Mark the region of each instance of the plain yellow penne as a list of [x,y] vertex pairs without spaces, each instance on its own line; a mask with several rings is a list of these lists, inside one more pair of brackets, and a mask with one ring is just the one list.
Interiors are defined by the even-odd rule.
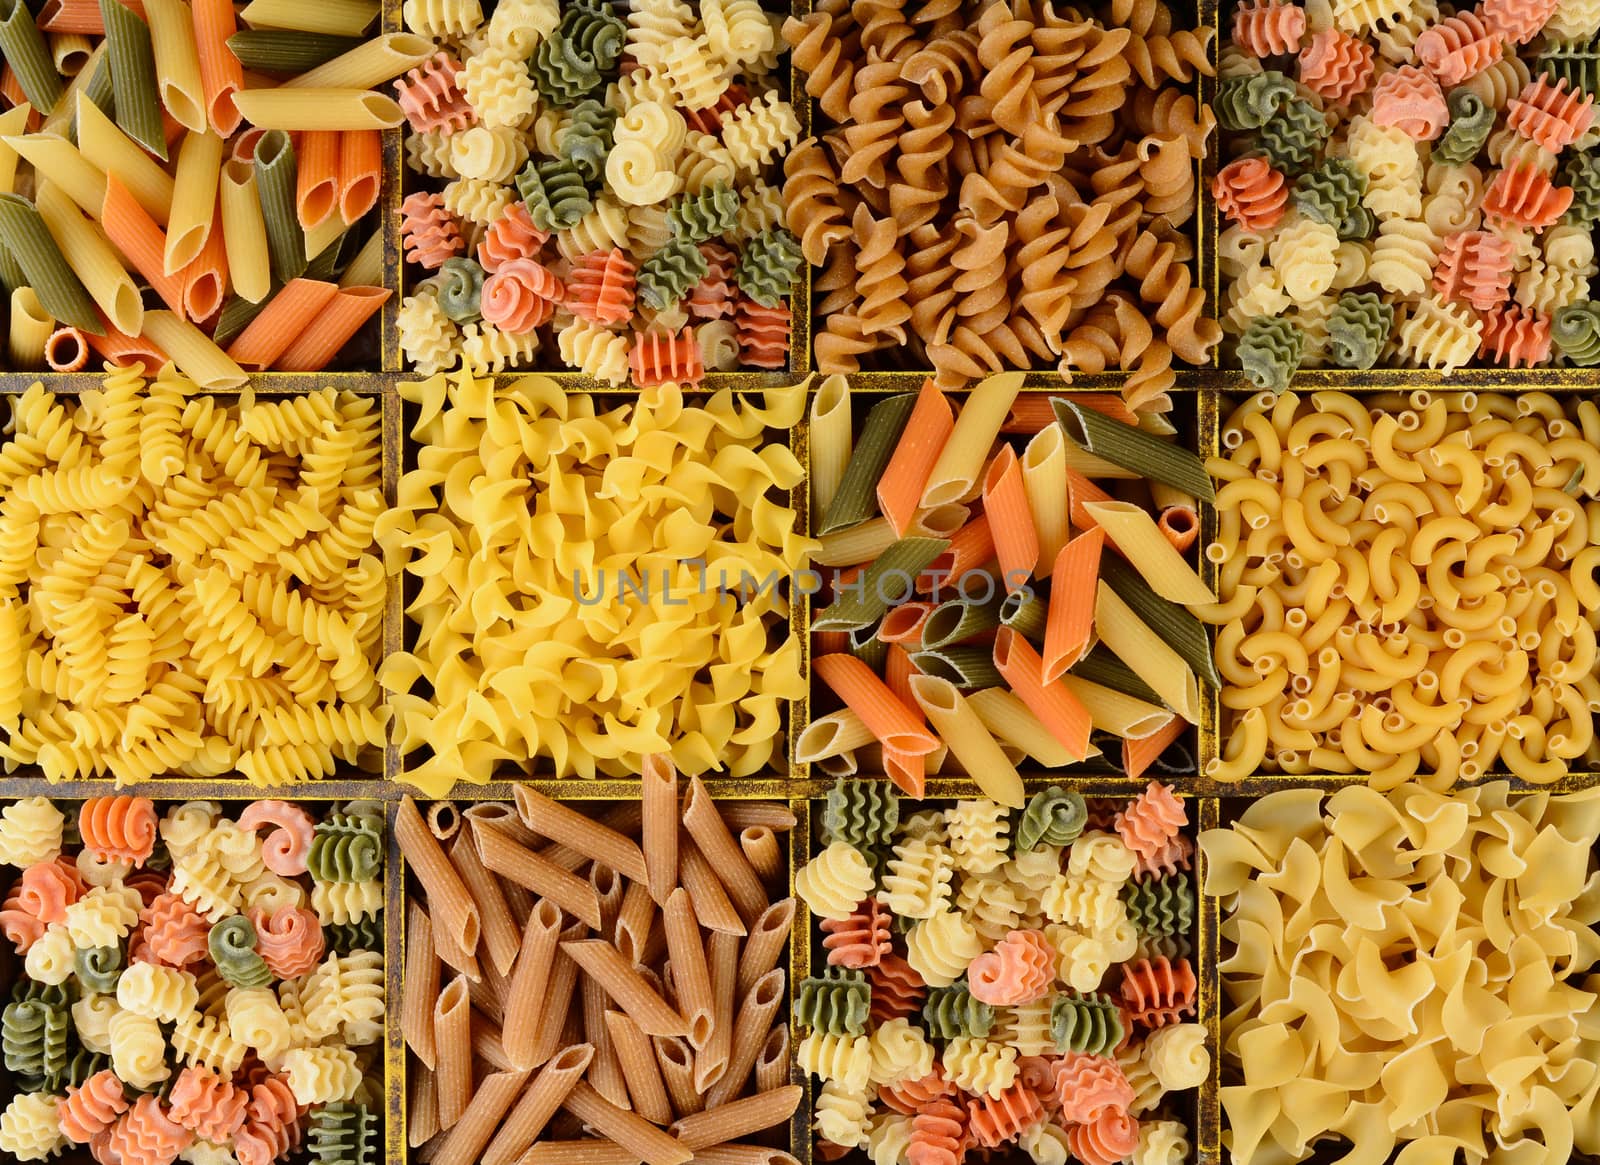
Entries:
[[45,174],[75,203],[86,212],[98,217],[104,199],[106,184],[105,174],[88,161],[72,142],[55,134],[38,133],[5,137],[4,142],[33,167],[36,173]]
[[43,180],[36,191],[35,204],[64,258],[112,325],[127,336],[139,335],[143,325],[144,311],[137,285],[125,269],[119,255],[97,223],[85,218],[67,195],[53,183]]
[[241,21],[252,28],[272,28],[350,36],[361,35],[378,16],[380,5],[376,0],[253,0],[239,14]]
[[164,268],[167,275],[174,275],[197,257],[207,242],[214,223],[219,174],[225,145],[219,134],[207,132],[192,132],[185,136],[179,148],[173,198],[164,254]]
[[230,277],[236,294],[253,303],[260,303],[271,289],[269,249],[254,170],[248,163],[235,160],[225,164],[219,176],[221,218]]
[[0,193],[11,193],[14,188],[16,170],[19,157],[16,151],[7,141],[7,137],[18,135],[25,129],[31,106],[25,102],[0,115]]
[[46,312],[32,288],[21,287],[13,291],[10,300],[10,312],[7,348],[10,368],[21,370],[42,369],[46,344],[55,326],[53,318]]
[[1161,532],[1148,510],[1132,503],[1108,500],[1085,503],[1084,508],[1104,530],[1108,538],[1158,595],[1172,602],[1184,604],[1208,604],[1217,602],[1217,597]]
[[245,90],[236,94],[235,103],[244,118],[257,128],[290,131],[336,131],[395,128],[404,121],[404,115],[395,100],[378,93],[361,89],[281,88]]
[[181,0],[146,0],[145,8],[150,28],[158,89],[163,105],[173,118],[194,134],[207,130],[208,121],[193,19],[189,6]]
[[425,60],[436,50],[430,39],[407,33],[386,33],[317,67],[284,82],[283,88],[369,89],[393,79]]
[[145,312],[143,334],[155,342],[174,364],[201,389],[225,389],[242,387],[249,380],[243,370],[207,336],[191,323],[169,311],[160,310]]
[[[169,222],[175,187],[174,178],[130,138],[101,110],[83,94],[79,94],[77,123],[78,147],[84,158],[102,173],[115,173],[122,184],[152,219],[164,226]],[[101,212],[98,203],[90,212],[98,218]]]

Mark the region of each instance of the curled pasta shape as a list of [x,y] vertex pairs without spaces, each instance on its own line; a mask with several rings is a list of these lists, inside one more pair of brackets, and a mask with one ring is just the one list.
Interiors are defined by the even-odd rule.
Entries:
[[130,861],[136,866],[143,865],[153,851],[156,839],[156,817],[154,805],[147,797],[117,796],[89,798],[82,805],[79,815],[79,831],[85,849],[98,858]]

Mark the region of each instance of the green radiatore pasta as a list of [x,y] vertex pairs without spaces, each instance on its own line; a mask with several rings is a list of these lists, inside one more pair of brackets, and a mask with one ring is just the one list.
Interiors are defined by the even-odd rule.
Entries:
[[1552,337],[1562,353],[1573,364],[1584,367],[1600,365],[1600,304],[1586,299],[1557,309],[1553,318],[1551,331]]
[[1129,918],[1142,935],[1162,936],[1184,933],[1193,926],[1195,907],[1193,886],[1187,874],[1182,873],[1167,877],[1143,879],[1125,884],[1121,896]]
[[762,231],[749,240],[739,257],[733,278],[746,297],[765,307],[777,307],[790,292],[803,258],[798,241],[786,228],[775,226]]
[[1265,70],[1260,73],[1225,79],[1219,83],[1215,105],[1219,125],[1225,132],[1240,132],[1260,129],[1285,105],[1297,95],[1296,84],[1282,73],[1274,70]]
[[256,146],[254,163],[260,202],[265,222],[272,274],[282,284],[301,275],[306,270],[305,237],[299,224],[296,202],[297,162],[294,146],[288,134],[278,129],[262,134]]
[[1535,61],[1534,70],[1547,78],[1552,85],[1565,80],[1568,88],[1600,96],[1600,47],[1594,42],[1547,40],[1542,51]]
[[915,394],[901,394],[882,400],[870,410],[838,486],[817,533],[824,534],[849,527],[869,519],[878,512],[876,493],[877,486],[898,444],[916,401]]
[[237,914],[225,918],[213,925],[208,936],[208,950],[221,978],[231,986],[247,988],[262,987],[271,983],[273,977],[262,956],[256,951],[257,935],[255,928],[247,917]]
[[597,183],[603,174],[606,158],[613,146],[613,135],[617,117],[617,112],[593,99],[585,99],[573,108],[561,138],[560,151],[563,158],[575,167],[588,183]]
[[346,923],[325,923],[322,928],[327,951],[340,955],[346,955],[358,950],[369,950],[382,951],[384,947],[384,936],[381,916],[373,916]]
[[1087,822],[1086,802],[1079,793],[1055,785],[1035,793],[1021,812],[1015,831],[1015,845],[1018,852],[1027,852],[1042,846],[1063,846],[1071,844],[1082,834]]
[[315,826],[315,833],[307,864],[311,877],[318,883],[353,883],[374,881],[381,876],[383,865],[382,821],[368,814],[330,813]]
[[1323,113],[1309,101],[1299,96],[1287,102],[1260,127],[1258,145],[1272,165],[1286,173],[1295,173],[1310,166],[1321,151],[1328,135],[1328,125]]
[[80,1087],[90,1077],[110,1066],[108,1056],[79,1048],[60,1066],[59,1072],[45,1076],[45,1090],[55,1093],[64,1092],[67,1088]]
[[795,997],[795,1021],[801,1025],[823,1034],[860,1036],[865,1033],[871,1007],[871,986],[864,972],[831,966],[820,976],[802,979]]
[[540,42],[529,65],[536,87],[552,105],[563,107],[572,105],[601,87],[606,73],[614,69],[623,51],[627,29],[626,23],[603,6],[568,5],[557,33]]
[[1572,154],[1564,163],[1561,178],[1573,191],[1573,201],[1563,217],[1563,222],[1591,229],[1600,218],[1600,155],[1591,150]]
[[708,261],[692,241],[675,236],[641,265],[637,273],[637,292],[640,302],[658,310],[665,310],[677,304],[709,271]]
[[685,194],[676,199],[666,210],[667,221],[676,235],[695,243],[700,243],[729,232],[736,225],[741,204],[738,193],[722,182],[717,182],[695,195]]
[[1452,91],[1446,100],[1450,119],[1449,126],[1433,147],[1432,157],[1438,161],[1455,164],[1471,162],[1483,148],[1495,123],[1497,111],[1475,92],[1463,87]]
[[843,841],[871,856],[891,843],[899,820],[899,798],[888,784],[879,780],[839,780],[828,792],[822,820],[825,843]]
[[335,1102],[315,1108],[310,1115],[307,1128],[306,1143],[310,1160],[317,1165],[375,1165],[383,1156],[377,1113],[362,1105],[345,1102]]
[[7,1071],[25,1079],[42,1079],[45,1073],[45,1028],[51,1009],[39,1000],[25,1000],[9,1004],[0,1015],[0,1048]]
[[1050,1022],[1052,1038],[1060,1054],[1077,1053],[1107,1057],[1120,1045],[1126,1034],[1119,1007],[1105,996],[1098,993],[1084,996],[1060,995],[1052,1001]]
[[74,956],[74,968],[77,979],[85,991],[92,993],[107,993],[114,992],[123,967],[123,955],[121,949],[115,945],[102,947],[77,949]]
[[996,1019],[995,1008],[972,997],[965,979],[948,987],[931,988],[923,1007],[924,1025],[930,1037],[946,1040],[963,1037],[987,1037],[992,1030]]
[[1253,318],[1238,341],[1237,356],[1246,378],[1258,388],[1279,392],[1287,391],[1291,379],[1297,370],[1303,351],[1304,335],[1289,319],[1261,316]]
[[116,122],[133,139],[164,162],[168,157],[162,112],[158,99],[157,79],[151,34],[148,24],[119,0],[98,0],[106,35],[107,57],[111,61]]
[[1376,364],[1393,323],[1393,307],[1374,292],[1346,292],[1339,299],[1330,313],[1327,325],[1329,358],[1336,367],[1369,370]]
[[443,261],[438,278],[438,303],[446,316],[457,323],[468,323],[481,318],[481,293],[485,275],[483,268],[475,260],[459,257],[451,257]]
[[1348,159],[1330,158],[1295,179],[1292,203],[1304,216],[1335,228],[1342,240],[1364,238],[1370,232],[1373,218],[1360,201],[1366,190],[1366,178]]
[[535,226],[544,231],[553,232],[572,227],[593,209],[594,203],[581,171],[577,165],[563,158],[544,158],[529,161],[516,176],[515,183]]

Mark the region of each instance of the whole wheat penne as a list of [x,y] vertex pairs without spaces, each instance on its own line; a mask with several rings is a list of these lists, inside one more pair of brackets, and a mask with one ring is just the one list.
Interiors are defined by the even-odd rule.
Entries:
[[744,922],[748,925],[769,905],[769,898],[760,878],[743,853],[702,781],[697,777],[692,779],[684,802],[683,821],[699,850],[711,863]]
[[[531,1058],[535,1066],[542,1065],[564,1045],[562,1039],[579,975],[578,965],[562,948],[558,940],[555,959],[550,973],[546,1005],[540,1009],[537,1027],[537,1036]],[[588,932],[582,923],[575,923],[560,933],[559,940],[579,940]],[[566,1043],[582,1043],[581,1038]]]
[[680,1144],[694,1151],[736,1140],[744,1136],[776,1126],[788,1120],[799,1105],[803,1089],[797,1085],[788,1085],[681,1118],[670,1127]]
[[480,823],[495,827],[518,843],[528,848],[538,848],[541,840],[523,825],[513,806],[499,802],[480,802],[467,807],[461,814],[468,824]]
[[798,1165],[798,1159],[783,1150],[752,1144],[725,1144],[706,1148],[696,1152],[690,1165]]
[[431,921],[425,909],[418,903],[411,901],[408,905],[405,937],[406,945],[405,982],[401,1016],[401,1025],[406,1043],[427,1068],[436,1068],[436,1047],[433,1023],[433,1002],[439,993],[440,965],[434,946]]
[[521,1159],[518,1165],[638,1165],[642,1159],[640,1154],[605,1140],[586,1139],[581,1140],[545,1141],[533,1144]]
[[778,803],[736,801],[723,804],[720,808],[722,817],[729,828],[735,830],[754,825],[766,826],[777,832],[789,832],[795,828],[796,822],[794,812],[785,805]]
[[468,1107],[432,1158],[432,1165],[477,1165],[479,1157],[530,1075],[527,1070],[494,1072],[479,1083]]
[[633,882],[628,885],[613,931],[613,942],[622,956],[631,964],[638,964],[646,961],[643,955],[658,911],[648,886],[642,882]]
[[456,941],[451,930],[435,926],[433,933],[435,951],[444,964],[467,977],[471,984],[481,984],[483,976],[479,962],[475,954],[468,952]]
[[688,1024],[687,1039],[697,1051],[705,1047],[714,1025],[713,993],[704,944],[689,894],[679,887],[669,898],[663,913],[667,942],[678,999],[678,1009]]
[[423,1144],[438,1133],[437,1078],[433,1070],[419,1064],[413,1063],[410,1074],[411,1078],[407,1109],[407,1139],[410,1147],[415,1148]]
[[752,826],[741,830],[738,838],[741,849],[766,886],[770,888],[783,873],[783,856],[776,835],[770,828],[763,826]]
[[578,1044],[563,1049],[544,1065],[500,1127],[483,1153],[480,1165],[511,1165],[533,1144],[572,1089],[582,1078],[592,1060],[593,1048],[586,1044]]
[[430,804],[426,820],[431,833],[442,843],[451,840],[460,830],[462,819],[457,807],[452,801],[437,801]]
[[651,1039],[624,1012],[609,1010],[605,1013],[605,1021],[617,1059],[626,1082],[632,1109],[651,1122],[663,1126],[670,1123],[675,1116],[665,1089]]
[[688,836],[682,835],[679,840],[679,876],[681,885],[690,895],[701,925],[713,930],[742,935],[747,934],[747,928],[709,863]]
[[641,772],[642,847],[650,896],[659,905],[663,905],[678,883],[678,855],[677,844],[679,828],[677,782],[677,770],[668,754],[653,754],[645,758]]
[[519,784],[513,790],[518,813],[524,823],[536,834],[567,846],[635,881],[647,880],[645,860],[638,844],[631,839],[570,807]]
[[663,1000],[619,954],[614,946],[599,939],[562,942],[562,948],[586,974],[596,980],[611,998],[638,1023],[643,1030],[652,1035],[687,1035],[689,1023]]
[[614,869],[596,862],[590,865],[588,879],[596,894],[600,905],[601,924],[598,930],[602,933],[612,933],[624,899],[626,882]]
[[458,975],[448,983],[434,1004],[434,1021],[437,1052],[437,1084],[439,1125],[442,1130],[449,1130],[467,1109],[472,1093],[472,1054],[471,1009],[465,980]]
[[760,1051],[771,1029],[773,1021],[786,996],[787,975],[783,970],[775,968],[761,977],[750,992],[742,998],[733,1028],[730,1054],[726,1070],[708,1092],[707,1105],[713,1109],[725,1104],[743,1092]]
[[408,795],[403,797],[396,816],[395,835],[404,857],[426,892],[431,918],[436,920],[436,932],[449,934],[460,948],[469,953],[476,951],[481,927],[478,910],[459,874],[425,824],[413,799]]
[[594,1046],[595,1054],[586,1079],[605,1099],[622,1108],[630,1107],[627,1083],[605,1019],[610,999],[607,989],[591,974],[580,972],[579,989],[583,1020],[582,1026],[585,1039]]
[[538,853],[518,844],[499,828],[474,821],[473,834],[477,841],[480,855],[486,867],[547,898],[592,928],[598,929],[601,924],[599,901],[593,887],[587,882]]
[[[490,961],[485,961],[480,966],[480,978],[475,982],[469,978],[469,996],[476,1011],[494,1024],[497,1028],[503,1023],[507,1001],[510,995],[509,980],[498,973]],[[506,1067],[517,1067],[512,1063],[506,1058]]]
[[782,1086],[790,1080],[791,1060],[791,1042],[790,1029],[786,1023],[778,1022],[771,1030],[757,1057],[755,1068],[756,1088],[758,1092],[766,1092]]
[[510,910],[500,889],[500,882],[484,868],[474,840],[470,834],[458,832],[450,844],[449,856],[477,908],[480,919],[482,944],[495,968],[503,976],[509,974],[518,954],[520,938]]
[[[637,802],[629,802],[617,806],[600,818],[600,823],[610,829],[628,836],[638,834],[642,827],[642,808]],[[575,871],[593,859],[566,845],[555,842],[538,849],[539,853],[548,860],[566,870]],[[522,843],[531,848],[537,848],[539,839],[529,831],[513,813],[517,829],[531,839]]]
[[745,943],[739,962],[735,991],[736,997],[743,998],[753,990],[756,982],[776,966],[791,936],[796,906],[793,897],[774,902],[756,921]]
[[696,1053],[694,1081],[698,1091],[703,1093],[720,1078],[725,1070],[730,1055],[736,1007],[740,943],[738,936],[722,932],[712,932],[707,945],[707,959],[713,995],[714,1022],[711,1039]]
[[680,1117],[701,1111],[704,1106],[704,1090],[695,1085],[695,1056],[687,1041],[679,1037],[654,1037],[652,1041],[664,1084],[676,1115]]
[[693,1155],[691,1148],[634,1113],[611,1104],[587,1083],[580,1082],[564,1101],[564,1107],[610,1140],[634,1153],[650,1165],[685,1165]]
[[523,934],[511,981],[511,994],[514,1004],[507,1011],[502,1037],[511,1061],[519,1066],[533,1067],[539,1027],[538,1022],[551,980],[559,943],[561,915],[554,903],[541,899],[534,907]]

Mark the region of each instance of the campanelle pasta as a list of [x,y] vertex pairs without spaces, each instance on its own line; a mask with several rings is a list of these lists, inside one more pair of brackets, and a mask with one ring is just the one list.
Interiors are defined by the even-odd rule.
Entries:
[[1207,770],[1215,780],[1237,780],[1258,771],[1364,773],[1380,788],[1418,778],[1438,789],[1502,769],[1533,783],[1554,781],[1596,750],[1592,713],[1600,707],[1596,638],[1600,530],[1593,513],[1600,490],[1600,409],[1586,399],[1570,408],[1548,394],[1417,393],[1358,399],[1338,392],[1257,394],[1236,409],[1223,428],[1223,454],[1208,465],[1217,482],[1218,535],[1205,552],[1219,567],[1219,604],[1194,609],[1218,626],[1215,650],[1228,744]]

